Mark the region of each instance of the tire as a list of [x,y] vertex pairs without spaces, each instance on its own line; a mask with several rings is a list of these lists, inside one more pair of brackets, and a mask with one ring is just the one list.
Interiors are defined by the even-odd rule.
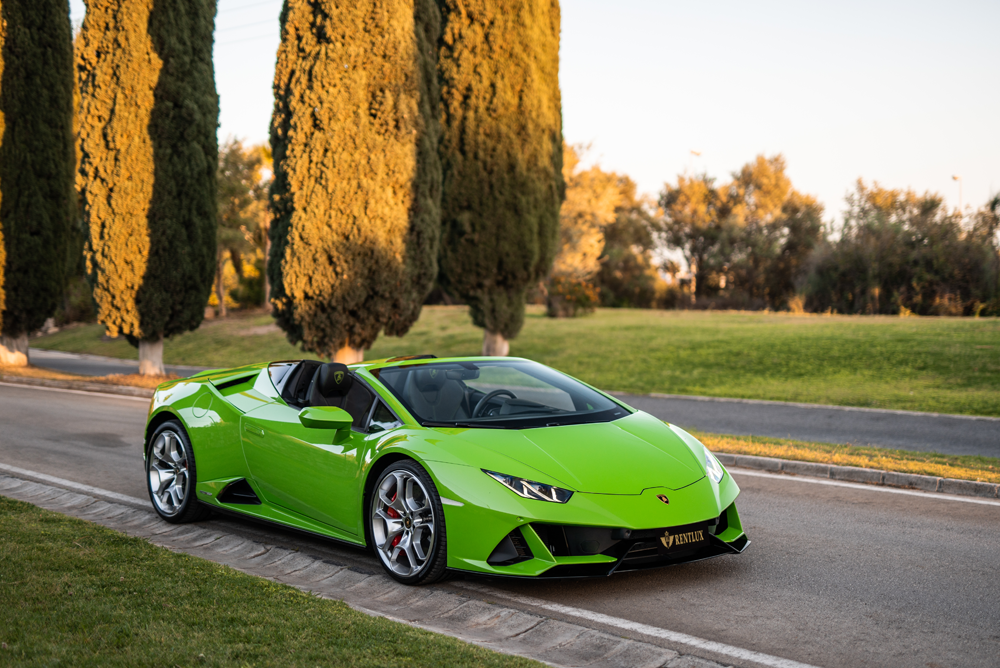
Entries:
[[188,523],[207,519],[211,514],[211,509],[198,502],[196,496],[197,471],[192,447],[183,426],[176,420],[168,420],[155,430],[147,445],[145,468],[148,494],[153,508],[162,519],[171,523]]
[[447,566],[447,543],[443,507],[432,479],[420,465],[411,460],[402,460],[392,464],[379,475],[367,505],[367,525],[372,547],[386,572],[397,581],[409,585],[424,585],[438,581],[445,575]]

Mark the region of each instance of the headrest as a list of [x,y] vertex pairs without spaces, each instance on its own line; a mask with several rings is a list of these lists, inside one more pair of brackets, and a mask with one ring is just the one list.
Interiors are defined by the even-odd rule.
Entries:
[[349,374],[347,366],[341,363],[331,362],[321,366],[317,372],[316,382],[316,386],[320,394],[325,397],[331,397],[342,396],[346,394],[352,385],[353,379]]
[[440,390],[446,382],[446,374],[444,369],[431,368],[429,369],[419,369],[414,371],[414,382],[417,388],[421,392],[435,392]]

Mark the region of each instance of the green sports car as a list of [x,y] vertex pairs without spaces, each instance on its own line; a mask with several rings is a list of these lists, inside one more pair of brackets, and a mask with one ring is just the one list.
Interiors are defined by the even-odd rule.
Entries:
[[606,575],[742,552],[748,544],[734,501],[740,488],[715,457],[693,436],[551,368],[525,359],[485,357],[446,358],[415,356],[346,365],[313,361],[284,361],[211,371],[161,385],[152,399],[145,435],[144,455],[150,499],[157,513],[170,523],[204,520],[214,509],[238,513],[373,550],[390,576],[408,585],[434,582],[450,569],[488,575],[556,578]]

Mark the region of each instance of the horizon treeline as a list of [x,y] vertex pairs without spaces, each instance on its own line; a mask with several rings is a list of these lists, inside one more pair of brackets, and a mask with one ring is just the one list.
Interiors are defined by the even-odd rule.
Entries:
[[759,156],[722,182],[707,174],[679,176],[675,182],[665,184],[657,199],[636,196],[634,183],[626,176],[603,171],[597,166],[578,170],[581,147],[565,147],[567,195],[561,214],[562,247],[548,281],[537,290],[534,301],[547,304],[549,316],[572,316],[600,306],[650,308],[731,309],[853,314],[952,315],[1000,315],[1000,194],[967,216],[946,209],[939,195],[858,182],[845,199],[844,222],[838,226],[823,220],[824,209],[815,199],[792,188],[783,156]]

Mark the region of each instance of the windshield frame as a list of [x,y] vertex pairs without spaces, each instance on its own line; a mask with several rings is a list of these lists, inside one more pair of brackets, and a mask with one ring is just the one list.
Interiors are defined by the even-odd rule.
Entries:
[[[613,397],[553,368],[535,361],[521,358],[505,359],[456,358],[452,359],[439,359],[374,368],[367,370],[379,383],[412,417],[421,426],[431,428],[525,429],[610,422],[627,416],[635,412]],[[412,369],[438,366],[447,367],[481,365],[502,366],[536,365],[563,378],[567,383],[578,386],[583,390],[594,393],[611,404],[611,408],[590,412],[575,412],[563,414],[517,416],[517,414],[452,420],[436,420],[422,417],[396,389],[380,377],[381,373],[398,369]],[[522,369],[526,375],[533,376]]]

